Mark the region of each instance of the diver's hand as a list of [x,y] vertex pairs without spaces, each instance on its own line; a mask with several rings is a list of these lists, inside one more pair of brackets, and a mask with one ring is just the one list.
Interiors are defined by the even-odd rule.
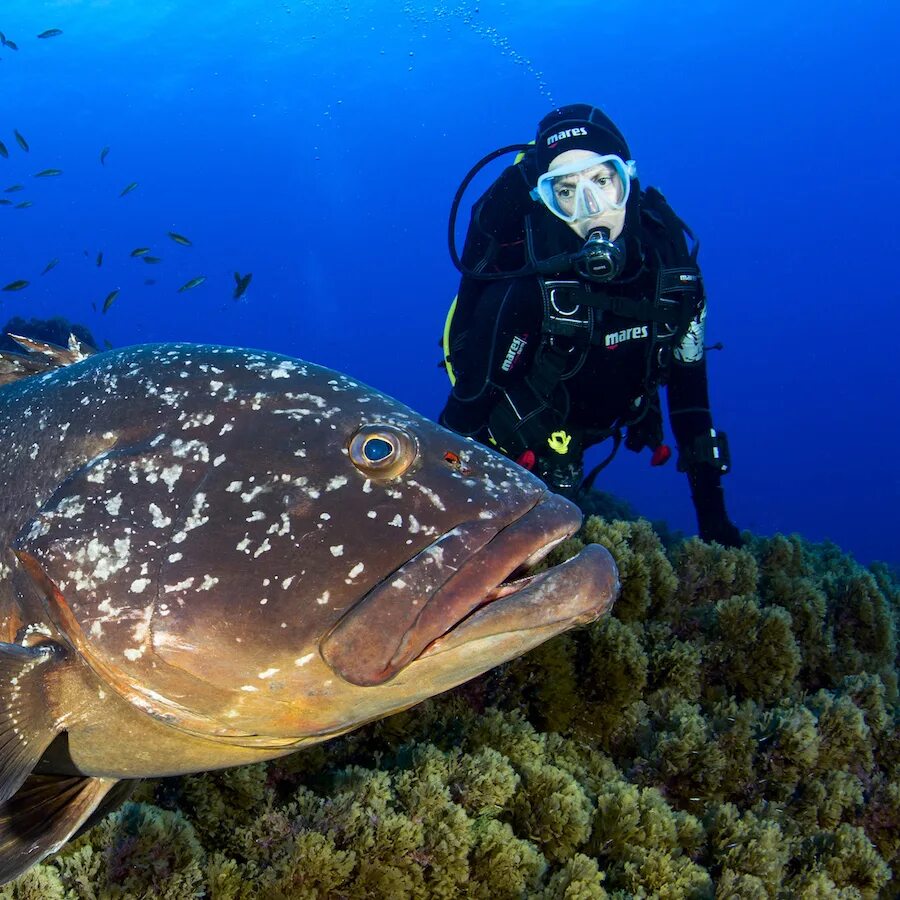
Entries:
[[539,477],[546,483],[551,490],[571,499],[577,495],[583,479],[583,468],[580,460],[576,461],[567,456],[555,455],[555,458],[541,456],[537,457],[533,471]]

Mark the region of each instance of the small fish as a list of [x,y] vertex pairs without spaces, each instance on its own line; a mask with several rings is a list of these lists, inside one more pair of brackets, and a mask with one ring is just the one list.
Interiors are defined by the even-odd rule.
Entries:
[[199,276],[190,280],[179,288],[178,287],[178,292],[184,292],[192,289],[200,285],[206,281],[206,276]]
[[102,305],[102,312],[105,314],[116,299],[120,293],[120,289],[115,289],[108,294],[105,299]]
[[16,280],[4,286],[1,290],[9,292],[22,290],[28,286],[29,282],[25,280]]
[[57,36],[63,34],[62,30],[58,28],[51,28],[37,35],[37,39],[46,39]]
[[99,251],[96,258],[96,263],[97,267],[101,267],[102,266],[103,258],[103,251]]
[[47,264],[41,274],[44,275],[46,274],[58,265],[59,261],[59,258],[54,258]]
[[30,149],[29,145],[25,138],[18,130],[14,130],[14,135],[17,142],[23,151],[28,152]]
[[6,193],[11,193],[20,191],[24,189],[24,185],[20,184],[15,184],[3,190]]
[[63,174],[62,170],[54,168],[49,168],[34,174],[35,178],[60,176],[59,175]]
[[105,165],[105,161],[110,151],[110,146],[106,146],[102,148],[99,156],[99,160],[102,165]]
[[140,258],[146,263],[149,264],[157,264],[161,262],[162,258],[154,256],[148,255],[144,255]]
[[11,50],[18,51],[18,46],[15,42],[8,40],[4,40],[4,45],[10,48]]
[[0,140],[0,155],[4,158],[8,158],[9,154],[8,150],[5,144]]
[[138,182],[132,182],[125,187],[121,192],[119,196],[123,197],[130,193],[138,187]]
[[130,256],[135,258],[143,256],[149,252],[150,248],[148,247],[138,247],[131,251]]
[[33,201],[27,200],[16,204],[14,208],[19,209],[23,209],[31,207],[33,205]]
[[175,242],[181,245],[186,246],[192,246],[192,241],[184,236],[171,231],[167,232],[167,233],[170,238]]
[[3,32],[0,32],[0,45],[5,45],[7,44],[7,40]]
[[144,280],[144,285],[151,286],[157,284],[157,280],[153,278],[148,278]]
[[6,198],[0,198],[0,205],[8,206],[12,206],[14,202]]
[[246,291],[252,279],[252,273],[248,273],[242,277],[239,272],[235,272],[234,277],[236,285],[233,295],[234,300],[240,299]]

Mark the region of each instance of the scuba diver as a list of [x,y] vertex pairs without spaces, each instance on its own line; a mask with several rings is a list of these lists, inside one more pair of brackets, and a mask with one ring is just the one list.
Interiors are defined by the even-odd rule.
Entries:
[[[630,451],[650,450],[652,466],[663,465],[672,454],[664,439],[659,389],[665,386],[669,418],[678,448],[677,468],[687,474],[701,538],[739,547],[742,538],[726,512],[721,478],[731,467],[726,435],[714,427],[709,407],[704,338],[706,299],[697,262],[698,242],[654,187],[640,189],[635,162],[619,129],[602,111],[584,103],[557,108],[541,121],[533,144],[507,146],[483,158],[468,174],[454,199],[449,228],[450,253],[463,278],[444,330],[444,360],[453,388],[439,419],[445,426],[497,448],[540,477],[554,490],[577,500],[587,494],[600,470],[612,460],[622,440]],[[474,205],[461,259],[455,247],[455,223],[462,195],[477,173],[490,161],[515,150],[518,155]],[[584,478],[584,449],[611,439],[611,453]]]

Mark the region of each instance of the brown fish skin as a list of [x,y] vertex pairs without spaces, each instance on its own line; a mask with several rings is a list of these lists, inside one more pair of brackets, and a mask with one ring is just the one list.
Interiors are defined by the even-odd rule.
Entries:
[[[609,611],[618,589],[617,571],[607,551],[595,546],[535,577],[521,574],[579,526],[581,513],[511,461],[425,420],[398,402],[333,371],[271,353],[182,344],[113,349],[41,378],[25,379],[0,389],[0,473],[16,473],[0,528],[0,560],[8,560],[0,605],[0,675],[15,677],[28,746],[5,745],[22,753],[0,772],[0,882],[16,876],[64,842],[116,786],[115,780],[191,772],[280,756],[410,706]],[[43,825],[38,790],[74,789],[78,800]],[[47,749],[64,726],[68,743]]]

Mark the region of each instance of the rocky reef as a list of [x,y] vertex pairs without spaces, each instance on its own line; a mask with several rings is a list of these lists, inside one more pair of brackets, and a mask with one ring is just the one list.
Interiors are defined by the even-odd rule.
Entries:
[[54,898],[265,898],[526,898],[582,900],[597,898],[875,898],[896,896],[900,882],[900,751],[897,650],[900,580],[886,566],[861,567],[832,545],[809,545],[797,537],[751,538],[745,549],[729,550],[692,539],[665,550],[646,521],[607,521],[594,516],[577,537],[553,552],[557,561],[590,540],[608,545],[622,569],[623,592],[612,618],[563,636],[461,688],[336,740],[272,763],[143,784],[130,802],[48,861],[0,890],[0,898],[47,900]]

